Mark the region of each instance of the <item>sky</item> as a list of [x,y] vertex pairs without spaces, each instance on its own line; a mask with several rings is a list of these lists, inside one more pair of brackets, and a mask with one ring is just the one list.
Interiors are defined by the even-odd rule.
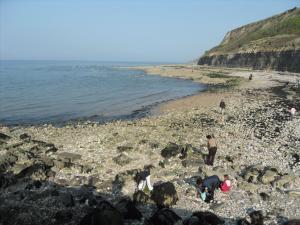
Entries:
[[82,60],[152,62],[175,62],[182,63],[194,60],[200,56],[207,50],[219,44],[227,32],[237,27],[269,17],[295,7],[300,7],[300,0],[0,0],[0,60]]

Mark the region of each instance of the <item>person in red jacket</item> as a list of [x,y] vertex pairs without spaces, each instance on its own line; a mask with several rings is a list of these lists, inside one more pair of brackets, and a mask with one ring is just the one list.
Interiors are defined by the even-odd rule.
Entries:
[[231,182],[228,175],[226,175],[228,174],[224,175],[224,181],[220,183],[220,189],[222,192],[226,192],[230,191],[231,187]]

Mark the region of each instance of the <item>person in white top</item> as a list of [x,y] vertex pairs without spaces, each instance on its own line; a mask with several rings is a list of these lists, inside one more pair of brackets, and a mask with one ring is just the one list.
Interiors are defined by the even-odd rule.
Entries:
[[296,112],[296,109],[293,107],[292,106],[290,110],[289,110],[291,118],[291,120],[293,120],[295,116]]

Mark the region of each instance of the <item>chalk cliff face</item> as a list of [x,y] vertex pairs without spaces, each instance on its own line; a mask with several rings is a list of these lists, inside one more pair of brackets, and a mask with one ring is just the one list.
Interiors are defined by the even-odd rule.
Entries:
[[283,71],[300,72],[300,8],[295,8],[273,17],[238,28],[227,33],[221,44],[213,48],[204,54],[198,61],[198,65],[207,65],[231,67],[246,67],[256,69],[269,69]]

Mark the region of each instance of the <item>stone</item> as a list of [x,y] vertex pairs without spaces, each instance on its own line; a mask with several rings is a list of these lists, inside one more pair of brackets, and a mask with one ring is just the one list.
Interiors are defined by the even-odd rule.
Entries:
[[132,159],[124,152],[119,155],[113,158],[113,161],[117,164],[121,166],[123,166],[129,163]]
[[177,192],[173,183],[169,182],[164,182],[166,183],[162,183],[155,186],[151,194],[151,198],[157,205],[162,206],[170,206],[175,205],[178,200],[178,197]]
[[296,197],[299,198],[300,196],[300,189],[296,189],[298,190],[291,190],[287,191],[287,194],[292,197]]
[[153,214],[146,222],[147,225],[183,225],[181,217],[176,214],[175,212],[168,208],[162,208]]
[[270,196],[267,194],[263,192],[262,192],[259,194],[262,200],[265,201],[266,201],[270,200]]
[[268,184],[274,181],[278,175],[277,171],[271,170],[270,171],[269,169],[265,171],[263,175],[262,175],[260,179],[263,184]]
[[0,133],[0,140],[3,141],[7,141],[11,139],[11,137],[3,133]]
[[116,208],[122,213],[124,219],[129,220],[127,219],[134,220],[140,220],[142,218],[142,214],[141,213],[135,206],[133,202],[131,199],[125,198],[121,200],[116,204]]
[[264,218],[263,217],[262,211],[258,210],[260,211],[254,211],[249,214],[251,221],[251,225],[263,225]]
[[118,152],[121,152],[119,153],[123,152],[127,152],[133,150],[133,147],[129,146],[118,146],[117,148]]
[[1,156],[0,159],[0,173],[1,173],[5,172],[8,168],[15,164],[15,163],[18,159],[18,157],[10,153],[8,153],[6,154]]
[[82,225],[124,225],[124,220],[123,222],[122,214],[118,211],[116,209],[110,208],[109,209],[103,208],[101,209],[97,208],[92,211],[92,212],[88,214],[83,217],[79,224]]
[[59,196],[60,202],[66,207],[71,207],[75,206],[74,198],[73,198],[72,194],[68,193],[61,193]]
[[211,212],[207,211],[201,212],[202,211],[197,211],[193,213],[190,219],[190,220],[185,221],[185,225],[201,224],[210,225],[215,225],[222,224],[225,222],[218,217],[218,216]]
[[57,223],[59,224],[63,224],[68,222],[72,219],[73,215],[72,212],[64,210],[63,211],[59,211],[55,213],[55,217],[54,217]]
[[30,140],[31,138],[31,136],[26,133],[21,134],[19,137],[21,138],[19,139],[26,140],[24,139]]
[[177,145],[176,143],[172,143],[170,142],[165,148],[161,150],[161,156],[168,159],[169,158],[174,157],[181,153],[181,148],[182,150],[181,146]]
[[57,155],[58,159],[59,159],[66,162],[71,163],[73,163],[81,159],[81,155],[79,154],[72,153],[68,152],[63,152]]
[[289,220],[284,223],[283,225],[300,225],[300,219],[292,219],[294,220]]
[[133,201],[136,205],[136,203],[142,204],[149,203],[150,198],[149,195],[148,195],[142,191],[140,190],[136,191],[133,195]]
[[254,184],[246,182],[241,182],[238,184],[238,188],[243,189],[241,190],[247,191],[251,193],[256,193],[258,189],[258,186]]
[[42,161],[45,165],[49,167],[53,167],[54,166],[54,162],[53,159],[45,155],[46,156],[42,156],[40,159],[40,161]]
[[249,222],[245,219],[240,219],[237,221],[237,225],[251,225],[250,222]]

